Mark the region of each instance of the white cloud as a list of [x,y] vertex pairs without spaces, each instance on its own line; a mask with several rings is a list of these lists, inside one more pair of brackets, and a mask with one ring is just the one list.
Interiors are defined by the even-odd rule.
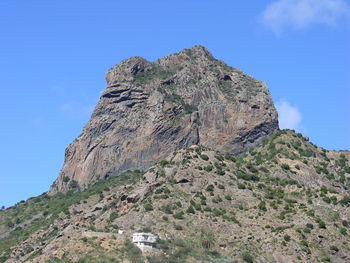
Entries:
[[300,130],[301,128],[301,124],[302,116],[299,110],[296,106],[291,105],[290,103],[285,100],[281,100],[280,102],[276,104],[277,109],[279,117],[279,125],[281,129],[289,129]]
[[314,24],[336,25],[343,18],[350,17],[350,8],[345,0],[280,0],[270,3],[262,13],[261,16],[262,23],[272,30],[277,35],[281,34],[283,30],[290,28],[295,29],[302,29]]

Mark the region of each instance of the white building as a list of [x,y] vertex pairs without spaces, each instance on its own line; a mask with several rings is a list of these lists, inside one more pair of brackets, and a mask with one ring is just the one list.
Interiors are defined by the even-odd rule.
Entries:
[[152,250],[155,246],[156,244],[157,236],[151,233],[134,233],[133,236],[133,242],[136,246],[140,248],[142,252],[148,250]]

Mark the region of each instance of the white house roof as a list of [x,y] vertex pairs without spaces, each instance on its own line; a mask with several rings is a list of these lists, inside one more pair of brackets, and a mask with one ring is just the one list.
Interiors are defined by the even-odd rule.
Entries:
[[156,237],[157,236],[151,233],[141,232],[137,232],[139,233],[133,233],[133,235],[143,235],[152,236]]
[[139,232],[141,233],[133,233],[133,241],[136,242],[144,242],[155,243],[156,241],[157,236],[151,233]]

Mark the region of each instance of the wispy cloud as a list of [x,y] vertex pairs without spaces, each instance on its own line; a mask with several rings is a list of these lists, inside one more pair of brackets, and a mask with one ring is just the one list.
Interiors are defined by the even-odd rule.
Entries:
[[295,29],[302,29],[314,24],[336,25],[342,19],[346,17],[350,18],[350,6],[343,0],[280,0],[270,3],[262,13],[260,18],[262,23],[273,31],[275,34],[280,35],[285,30],[290,28]]
[[288,101],[284,100],[281,100],[276,104],[279,117],[279,124],[281,129],[289,129],[300,130],[301,128],[302,115],[297,106],[293,105],[291,105]]

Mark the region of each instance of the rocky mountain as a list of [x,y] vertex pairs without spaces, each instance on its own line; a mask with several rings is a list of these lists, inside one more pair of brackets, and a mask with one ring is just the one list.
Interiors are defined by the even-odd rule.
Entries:
[[150,62],[140,57],[133,57],[123,61],[108,71],[106,75],[107,85],[88,123],[79,137],[66,149],[64,166],[58,178],[50,189],[51,194],[77,187],[84,187],[99,179],[117,175],[123,171],[139,169],[145,170],[158,161],[163,159],[174,151],[194,145],[201,145],[224,152],[241,153],[258,144],[263,138],[272,134],[278,127],[277,114],[265,84],[214,58],[207,49],[201,46],[196,46],[190,49],[185,49],[178,53]]
[[[254,262],[283,263],[306,262],[350,262],[350,152],[333,152],[314,146],[305,136],[286,130],[276,132],[259,146],[240,156],[226,154],[201,146],[192,146],[175,152],[151,167],[147,172],[131,171],[99,181],[82,191],[76,192],[72,190],[54,195],[43,194],[0,212],[0,262],[12,263],[17,262],[81,262],[163,262]],[[155,233],[158,237],[156,252],[143,253],[130,242],[132,234],[139,231]],[[118,229],[123,229],[123,234],[118,234]]]
[[[107,72],[107,87],[82,133],[66,150],[63,169],[48,193],[22,201],[12,207],[0,211],[0,263],[105,263],[112,262],[135,263],[181,263],[185,262],[240,263],[350,262],[350,151],[329,151],[312,144],[308,138],[291,130],[279,130],[276,111],[265,84],[214,58],[204,47],[197,46],[152,62],[136,56],[122,62]],[[131,240],[135,232],[150,233],[157,236],[155,248],[143,253]]]

